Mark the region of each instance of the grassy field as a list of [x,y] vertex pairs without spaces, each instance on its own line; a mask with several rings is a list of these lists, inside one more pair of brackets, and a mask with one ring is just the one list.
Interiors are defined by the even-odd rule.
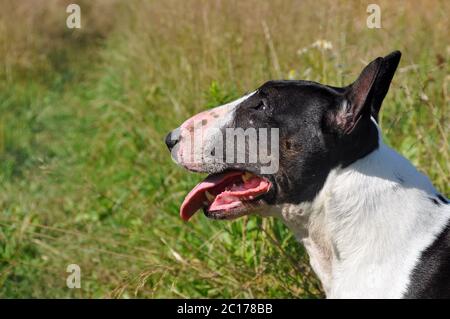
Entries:
[[[403,58],[384,105],[381,120],[386,142],[401,152],[430,177],[443,194],[449,195],[450,158],[448,143],[449,136],[450,84],[449,1],[377,1],[382,11],[382,29],[367,29],[366,24],[368,2],[332,1],[249,0],[157,1],[78,1],[82,11],[82,29],[69,30],[65,27],[66,1],[3,1],[0,14],[0,297],[275,297],[322,297],[320,286],[309,267],[306,253],[279,221],[251,217],[232,222],[213,222],[199,214],[187,224],[178,217],[178,208],[184,196],[203,176],[186,173],[172,162],[163,142],[164,135],[193,113],[233,99],[271,79],[307,79],[334,85],[349,84],[367,61],[396,49],[403,51]],[[66,284],[66,266],[73,263],[81,267],[82,289],[67,289]],[[320,46],[323,40],[332,42],[331,48]]]

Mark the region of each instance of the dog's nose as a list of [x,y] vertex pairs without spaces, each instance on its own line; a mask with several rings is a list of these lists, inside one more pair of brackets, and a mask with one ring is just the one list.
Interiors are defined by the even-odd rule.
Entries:
[[165,142],[170,152],[173,148],[179,141],[179,136],[176,135],[178,134],[173,134],[173,130],[172,132],[170,132],[166,135]]

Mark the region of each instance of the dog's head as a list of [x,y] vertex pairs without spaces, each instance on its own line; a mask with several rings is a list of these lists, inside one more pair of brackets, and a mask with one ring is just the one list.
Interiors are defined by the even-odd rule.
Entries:
[[344,167],[373,151],[378,145],[378,130],[372,121],[378,119],[378,113],[402,54],[397,51],[383,58],[379,57],[366,66],[356,81],[347,87],[334,87],[307,81],[269,81],[253,92],[233,102],[201,113],[189,119],[167,136],[166,142],[176,162],[191,171],[210,173],[208,177],[190,192],[181,206],[181,217],[187,220],[202,207],[206,216],[218,219],[231,219],[251,213],[262,213],[268,205],[295,204],[313,200],[322,187],[331,169],[340,166]]

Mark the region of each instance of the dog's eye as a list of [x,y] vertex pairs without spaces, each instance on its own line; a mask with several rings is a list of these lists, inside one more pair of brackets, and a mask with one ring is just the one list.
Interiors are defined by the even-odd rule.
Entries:
[[267,105],[265,101],[261,101],[253,108],[256,110],[266,111],[268,109]]

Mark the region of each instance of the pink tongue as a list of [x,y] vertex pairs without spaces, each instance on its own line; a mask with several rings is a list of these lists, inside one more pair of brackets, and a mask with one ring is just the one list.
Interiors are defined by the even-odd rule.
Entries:
[[240,198],[244,197],[247,199],[251,200],[258,195],[266,192],[269,188],[269,183],[265,180],[258,177],[254,177],[242,184],[235,186],[231,187],[230,190],[227,190],[217,195],[214,201],[208,209],[212,211],[217,210],[224,210],[233,208],[241,204]]
[[[251,200],[256,196],[268,191],[270,187],[270,183],[263,179],[255,176],[244,183],[238,185],[234,185],[216,196],[214,202],[210,205],[209,210],[224,210],[236,207],[242,204],[240,198],[244,197]],[[205,195],[205,191],[215,187],[234,177],[242,174],[242,172],[237,171],[233,171],[217,175],[209,176],[202,182],[197,185],[186,197],[180,208],[180,215],[183,220],[188,221],[193,216],[195,212],[202,208],[207,200]]]
[[222,174],[209,176],[203,181],[193,188],[186,197],[181,206],[180,211],[180,215],[183,220],[188,221],[193,215],[197,211],[202,208],[203,202],[207,201],[206,197],[204,193],[205,191],[214,187],[225,181],[225,180],[235,176],[241,175],[242,173],[238,171],[224,173]]

